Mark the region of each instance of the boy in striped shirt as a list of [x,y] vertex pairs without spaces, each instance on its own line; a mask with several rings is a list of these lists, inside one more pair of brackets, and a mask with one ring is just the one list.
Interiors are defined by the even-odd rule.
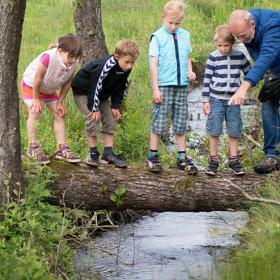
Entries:
[[240,86],[241,72],[246,75],[250,67],[250,63],[243,52],[233,47],[235,40],[234,36],[231,34],[227,25],[221,25],[216,28],[214,39],[217,49],[210,54],[207,60],[202,93],[203,111],[208,117],[206,125],[207,131],[209,135],[210,158],[206,172],[209,175],[215,176],[219,165],[218,158],[218,147],[219,137],[223,132],[223,122],[226,122],[227,133],[229,137],[229,168],[233,171],[235,175],[244,175],[244,170],[238,158],[238,149],[239,139],[241,135],[242,127],[242,121],[241,117],[240,106],[231,106],[227,104],[229,100]]

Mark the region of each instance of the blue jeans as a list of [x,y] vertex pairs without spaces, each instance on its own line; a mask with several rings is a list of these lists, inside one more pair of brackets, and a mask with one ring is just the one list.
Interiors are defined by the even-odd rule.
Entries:
[[270,156],[280,156],[280,151],[276,150],[276,146],[280,143],[280,118],[279,109],[280,105],[279,101],[267,101],[262,104],[262,117],[263,121],[264,141],[264,146],[263,148],[265,155]]
[[228,105],[228,100],[223,100],[212,97],[210,97],[210,106],[211,110],[208,116],[206,124],[207,131],[209,135],[219,137],[223,132],[223,125],[224,121],[226,122],[227,134],[232,137],[236,138],[240,138],[242,130],[243,125],[241,117],[240,107],[239,105],[231,106]]

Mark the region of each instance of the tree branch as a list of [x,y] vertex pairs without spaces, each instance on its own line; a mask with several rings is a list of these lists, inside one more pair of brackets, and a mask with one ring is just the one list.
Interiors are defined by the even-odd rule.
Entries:
[[256,202],[268,203],[269,204],[280,206],[280,201],[270,199],[254,197],[248,194],[240,187],[234,183],[229,180],[225,179],[223,180],[228,183],[233,187],[238,190],[242,193],[244,197],[251,201]]

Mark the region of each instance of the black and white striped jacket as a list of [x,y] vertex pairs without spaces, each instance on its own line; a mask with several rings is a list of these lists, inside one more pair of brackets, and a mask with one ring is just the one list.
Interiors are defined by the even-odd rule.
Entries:
[[123,100],[125,90],[127,86],[128,80],[127,80],[131,70],[127,71],[123,71],[119,66],[113,55],[102,57],[90,62],[81,68],[77,73],[74,78],[72,82],[72,87],[74,94],[83,95],[88,95],[88,107],[90,111],[95,112],[99,111],[99,106],[100,100],[104,100],[111,97],[112,108],[117,109],[119,108]]

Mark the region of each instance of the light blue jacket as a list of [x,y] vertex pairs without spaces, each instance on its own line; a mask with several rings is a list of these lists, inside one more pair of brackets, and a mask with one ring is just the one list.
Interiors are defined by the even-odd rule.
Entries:
[[152,40],[153,35],[157,40],[159,50],[158,55],[158,86],[185,86],[189,84],[188,77],[188,60],[191,50],[190,37],[189,32],[179,27],[176,31],[177,43],[175,43],[173,34],[164,26],[152,34],[151,38]]
[[249,43],[245,43],[245,47],[246,46],[251,56],[255,62],[252,67],[248,74],[246,75],[245,80],[249,81],[252,85],[256,85],[263,77],[264,74],[269,68],[275,76],[280,77],[280,11],[265,9],[253,9],[249,11],[252,15],[256,23],[256,27],[255,34],[253,40]]

